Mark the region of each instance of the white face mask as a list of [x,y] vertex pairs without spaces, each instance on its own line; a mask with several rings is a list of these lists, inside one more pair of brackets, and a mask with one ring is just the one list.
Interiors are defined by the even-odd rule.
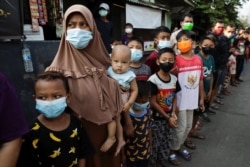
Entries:
[[131,28],[126,28],[125,31],[127,33],[132,33],[133,31],[133,29]]
[[169,49],[172,45],[170,41],[160,40],[159,39],[158,48],[161,49],[167,47],[169,47]]
[[99,15],[102,17],[103,17],[107,16],[108,12],[108,11],[104,9],[100,9],[99,11]]

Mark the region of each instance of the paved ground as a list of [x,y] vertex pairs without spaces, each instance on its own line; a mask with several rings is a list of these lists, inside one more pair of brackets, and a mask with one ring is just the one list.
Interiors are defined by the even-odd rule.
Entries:
[[[244,78],[244,82],[240,84],[237,88],[233,87],[228,87],[232,94],[231,96],[224,96],[224,105],[220,105],[220,109],[218,110],[216,115],[209,115],[212,121],[209,123],[203,122],[203,127],[199,132],[206,135],[206,139],[204,140],[192,139],[197,147],[193,152],[193,159],[189,162],[181,160],[181,166],[186,167],[250,167],[250,73],[249,75],[250,67],[250,61],[246,66],[243,77]],[[170,164],[167,166],[171,166]]]

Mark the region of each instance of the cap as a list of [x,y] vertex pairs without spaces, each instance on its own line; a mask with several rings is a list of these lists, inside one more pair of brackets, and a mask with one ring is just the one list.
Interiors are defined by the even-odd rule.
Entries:
[[109,10],[109,5],[106,3],[101,3],[99,6],[99,8],[105,8],[103,9]]

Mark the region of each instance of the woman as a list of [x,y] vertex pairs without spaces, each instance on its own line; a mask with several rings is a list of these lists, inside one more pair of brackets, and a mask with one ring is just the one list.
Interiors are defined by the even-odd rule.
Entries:
[[106,73],[106,69],[110,64],[108,53],[105,48],[91,13],[85,6],[79,5],[73,5],[65,11],[63,26],[63,32],[60,45],[57,53],[51,65],[45,70],[50,71],[59,71],[69,78],[69,82],[72,95],[72,99],[69,105],[81,119],[90,139],[96,150],[96,154],[88,159],[86,166],[91,167],[115,167],[120,165],[118,158],[114,156],[114,148],[111,148],[109,152],[105,153],[101,152],[100,148],[107,136],[107,123],[111,121],[122,111],[122,103],[118,85],[115,80],[108,78]]

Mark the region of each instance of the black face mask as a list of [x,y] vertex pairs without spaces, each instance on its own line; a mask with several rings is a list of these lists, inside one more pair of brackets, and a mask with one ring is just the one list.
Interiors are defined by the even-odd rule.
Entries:
[[204,54],[209,55],[207,54],[212,55],[214,54],[214,48],[208,47],[202,47],[202,50]]
[[167,62],[165,63],[160,63],[159,67],[160,65],[160,69],[161,69],[165,72],[167,73],[168,72],[173,68],[174,64],[174,63]]

